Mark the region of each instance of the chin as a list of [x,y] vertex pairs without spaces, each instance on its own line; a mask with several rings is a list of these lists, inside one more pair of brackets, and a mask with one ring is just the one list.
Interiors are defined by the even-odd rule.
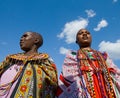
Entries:
[[27,50],[23,47],[21,47],[21,50],[25,51]]

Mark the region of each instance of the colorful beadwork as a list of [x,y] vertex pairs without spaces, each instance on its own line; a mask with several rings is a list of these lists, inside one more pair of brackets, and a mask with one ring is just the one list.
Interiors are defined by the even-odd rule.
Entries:
[[[105,61],[109,58],[108,57],[106,53],[101,53],[98,51],[90,49],[91,50],[85,50],[81,49],[77,52],[71,51],[66,55],[63,66],[63,71],[60,76],[59,84],[59,88],[57,94],[58,98],[118,98],[120,97],[120,93],[119,89],[120,85],[120,76],[117,75],[117,71],[120,73],[120,71],[114,68],[112,62],[109,66],[107,62]],[[111,72],[111,71],[116,73],[114,73],[114,76]],[[113,79],[117,79],[114,81],[113,83]],[[117,82],[118,85],[114,84]],[[116,76],[117,76],[119,77],[117,78]],[[71,94],[69,93],[70,92],[71,92]],[[72,95],[74,94],[75,96]],[[111,76],[112,75],[112,78]],[[69,92],[68,91],[69,90]]]
[[[21,54],[9,55],[6,59],[0,66],[1,73],[0,82],[0,98],[5,98],[3,97],[10,98],[47,98],[49,95],[49,98],[54,98],[56,89],[57,87],[57,73],[56,66],[52,60],[51,62],[50,56],[49,58],[48,54],[35,54],[28,56],[25,55],[20,53]],[[7,81],[3,78],[8,74],[10,74],[9,81]],[[2,82],[3,81],[5,82]]]

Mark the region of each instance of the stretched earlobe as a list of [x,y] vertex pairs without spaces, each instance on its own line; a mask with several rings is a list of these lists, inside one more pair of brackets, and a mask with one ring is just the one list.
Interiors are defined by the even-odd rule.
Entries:
[[77,43],[78,43],[77,39],[76,42]]

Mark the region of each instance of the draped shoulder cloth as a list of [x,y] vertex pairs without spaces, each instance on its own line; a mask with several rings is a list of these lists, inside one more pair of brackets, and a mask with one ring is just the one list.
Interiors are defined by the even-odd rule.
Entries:
[[19,53],[19,54],[10,55],[6,57],[6,58],[0,65],[0,98],[54,98],[56,89],[57,87],[57,73],[56,66],[53,61],[49,56],[48,54],[44,53],[35,54],[28,56],[24,55],[23,53]]

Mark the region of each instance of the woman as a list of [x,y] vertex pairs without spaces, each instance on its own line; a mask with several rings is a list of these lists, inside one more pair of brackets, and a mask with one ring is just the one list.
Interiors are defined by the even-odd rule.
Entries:
[[63,70],[60,76],[59,85],[59,87],[57,93],[58,98],[119,98],[120,96],[120,71],[111,61],[106,53],[102,53],[91,48],[92,37],[91,36],[90,32],[85,29],[80,29],[77,34],[76,37],[76,42],[79,46],[79,48],[77,52],[75,51],[69,51],[69,52],[66,56],[63,66]]
[[5,60],[1,63],[0,68],[0,98],[53,98],[55,97],[55,93],[57,86],[57,73],[56,66],[48,54],[44,53],[38,53],[38,48],[43,44],[43,40],[42,36],[38,33],[34,32],[28,32],[24,33],[20,40],[20,45],[21,49],[25,52],[7,56]]

